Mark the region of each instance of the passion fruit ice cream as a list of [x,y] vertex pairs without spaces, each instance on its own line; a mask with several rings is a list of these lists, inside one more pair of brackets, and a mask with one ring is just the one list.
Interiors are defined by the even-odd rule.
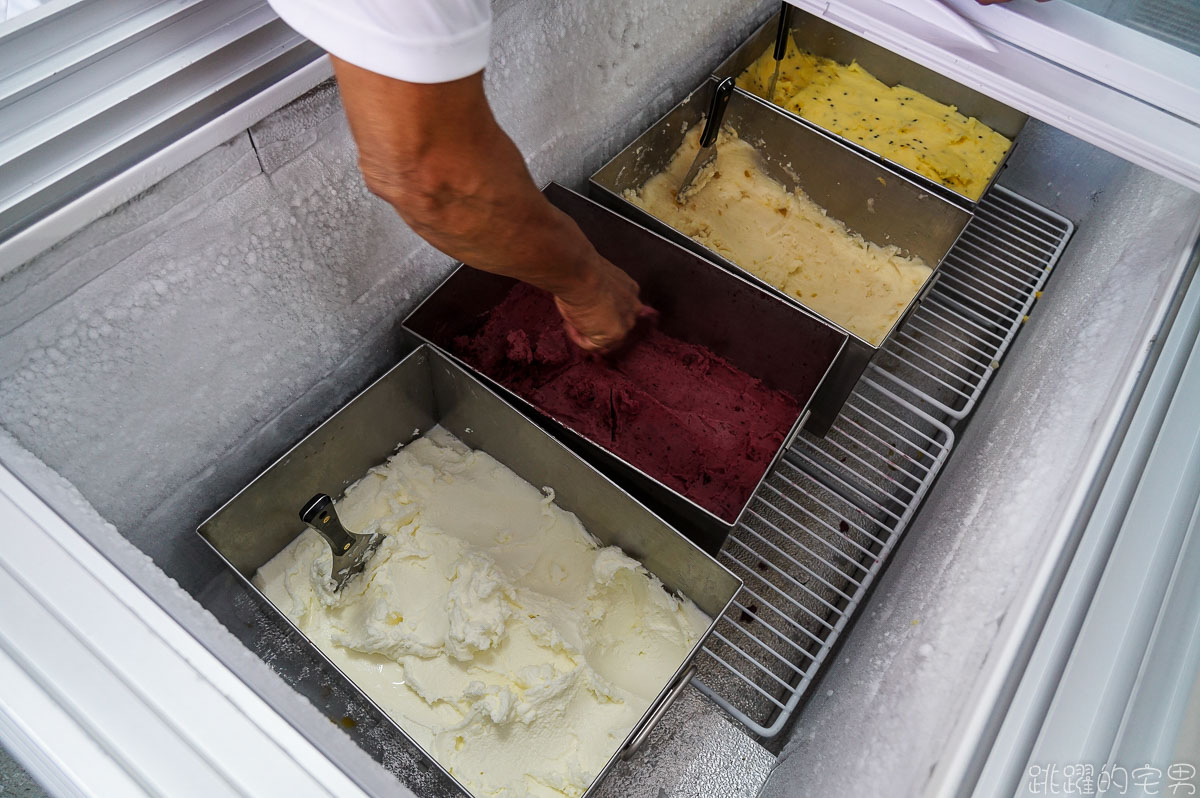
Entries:
[[[792,41],[780,67],[774,103],[972,200],[977,200],[986,188],[1012,142],[974,117],[963,116],[954,106],[944,104],[903,85],[887,86],[856,62],[846,65],[802,51]],[[776,64],[770,48],[738,77],[736,85],[765,99]]]
[[382,533],[384,539],[362,574],[351,579],[339,593],[333,590],[330,547],[313,531],[307,530],[255,574],[254,583],[306,636],[431,755],[479,798],[528,796],[561,798],[582,795],[673,675],[707,627],[709,619],[690,602],[673,597],[654,576],[615,547],[602,547],[574,515],[555,505],[553,490],[532,486],[486,453],[472,450],[443,429],[435,427],[350,487],[336,509],[349,530]]

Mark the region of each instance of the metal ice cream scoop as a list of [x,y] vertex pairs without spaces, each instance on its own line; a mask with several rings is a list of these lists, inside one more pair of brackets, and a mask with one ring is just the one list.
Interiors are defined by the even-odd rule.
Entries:
[[785,0],[782,4],[779,19],[779,24],[773,54],[775,65],[773,73],[769,83],[766,99],[770,102],[774,102],[776,86],[780,74],[782,61],[786,54],[788,38],[790,31],[791,13],[792,7],[790,3]]
[[327,494],[319,493],[309,500],[300,512],[300,519],[324,538],[330,546],[333,554],[332,578],[335,582],[335,591],[340,591],[350,578],[360,572],[383,538],[379,533],[357,534],[346,531],[336,513],[333,501]]
[[682,204],[693,190],[693,184],[700,173],[716,156],[716,144],[725,111],[734,90],[735,82],[731,76],[722,81],[716,88],[713,95],[705,124],[700,137],[700,148],[683,181],[676,197],[677,201]]

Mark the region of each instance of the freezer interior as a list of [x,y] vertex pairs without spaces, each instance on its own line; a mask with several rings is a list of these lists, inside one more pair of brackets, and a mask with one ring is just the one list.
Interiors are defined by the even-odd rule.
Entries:
[[[1028,605],[1041,569],[1063,557],[1059,535],[1089,507],[1171,330],[1193,325],[1200,312],[1185,302],[1200,230],[1200,195],[1032,118],[1007,165],[949,259],[932,297],[865,375],[826,440],[799,436],[718,558],[747,584],[698,661],[698,679],[662,719],[641,753],[612,770],[597,796],[917,794],[960,730],[977,679],[1000,649],[1007,623]],[[422,242],[364,188],[335,85],[327,81],[0,278],[0,462],[370,794],[459,795],[455,788],[332,672],[196,537],[197,525],[283,452],[412,349],[399,323],[452,269],[452,261]],[[649,14],[636,2],[610,8],[574,3],[570,26],[588,30],[581,53],[563,47],[557,9],[544,19],[519,5],[498,13],[488,87],[498,117],[528,158],[533,178],[585,191],[586,178],[691,91],[763,21],[771,5],[711,2],[707,13]],[[584,55],[598,66],[575,72]]]

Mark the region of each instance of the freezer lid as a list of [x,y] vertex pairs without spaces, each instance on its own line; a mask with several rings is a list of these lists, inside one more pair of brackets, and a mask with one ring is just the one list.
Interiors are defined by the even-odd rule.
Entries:
[[[38,781],[57,794],[106,797],[147,795],[204,796],[233,794],[355,797],[368,795],[350,777],[267,703],[4,466],[0,464],[0,510],[6,525],[0,540],[0,676],[0,741]],[[400,796],[413,794],[397,784]]]
[[1101,16],[1065,2],[979,6],[974,0],[923,0],[901,3],[896,0],[790,0],[794,5],[1086,141],[1197,191],[1200,187],[1200,34],[1190,33],[1198,48],[1189,50],[1142,32],[1148,29]]

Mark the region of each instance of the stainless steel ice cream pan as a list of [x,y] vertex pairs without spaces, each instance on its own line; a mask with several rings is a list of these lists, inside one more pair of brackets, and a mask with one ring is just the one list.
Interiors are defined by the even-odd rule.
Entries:
[[[690,343],[703,345],[768,386],[790,392],[802,406],[775,460],[804,423],[807,407],[844,347],[847,336],[805,310],[799,310],[738,276],[718,268],[664,238],[563,187],[552,183],[544,193],[553,204],[573,218],[601,253],[639,282],[642,300],[660,312],[659,327],[666,333]],[[738,519],[723,519],[604,448],[548,416],[510,390],[481,374],[497,389],[575,449],[635,490],[637,496],[670,520],[705,549],[715,554]],[[404,321],[405,328],[422,340],[453,353],[455,337],[474,332],[515,283],[511,280],[461,266]],[[763,466],[763,479],[774,461]]]
[[[471,447],[487,452],[534,486],[552,486],[559,506],[576,514],[590,532],[605,545],[616,545],[646,566],[670,591],[689,598],[714,620],[585,794],[590,794],[619,757],[633,751],[692,675],[692,662],[708,634],[740,588],[741,580],[571,451],[548,435],[459,366],[429,347],[420,347],[310,433],[199,527],[198,534],[256,591],[249,578],[304,530],[297,511],[312,494],[321,491],[336,495],[391,455],[400,446],[438,423]],[[470,793],[429,756],[448,783]],[[401,734],[417,745],[394,721]],[[341,672],[326,658],[332,671]]]
[[[866,239],[880,245],[895,245],[905,252],[921,257],[934,271],[924,288],[909,302],[882,341],[875,345],[825,317],[820,317],[850,336],[845,352],[812,405],[812,418],[806,430],[824,436],[869,362],[933,286],[940,264],[970,219],[971,213],[814,129],[797,124],[792,118],[746,94],[735,93],[728,105],[724,121],[761,152],[765,172],[790,190],[800,189],[839,220]],[[742,276],[800,308],[805,307],[795,299],[628,201],[623,192],[640,189],[647,180],[665,170],[690,128],[704,116],[715,81],[709,80],[592,176],[589,190],[595,199],[734,273]]]
[[[791,37],[801,50],[845,64],[855,61],[889,87],[902,84],[942,103],[954,106],[966,116],[976,118],[1012,142],[997,164],[987,185],[991,186],[1003,168],[1028,117],[1023,113],[801,9],[793,7],[791,17]],[[773,48],[778,26],[778,12],[714,70],[713,75],[718,79],[738,77],[767,50]],[[969,208],[979,202],[939,183],[793,113],[780,108],[781,112],[800,123],[823,131],[871,158],[884,162],[919,183]]]

